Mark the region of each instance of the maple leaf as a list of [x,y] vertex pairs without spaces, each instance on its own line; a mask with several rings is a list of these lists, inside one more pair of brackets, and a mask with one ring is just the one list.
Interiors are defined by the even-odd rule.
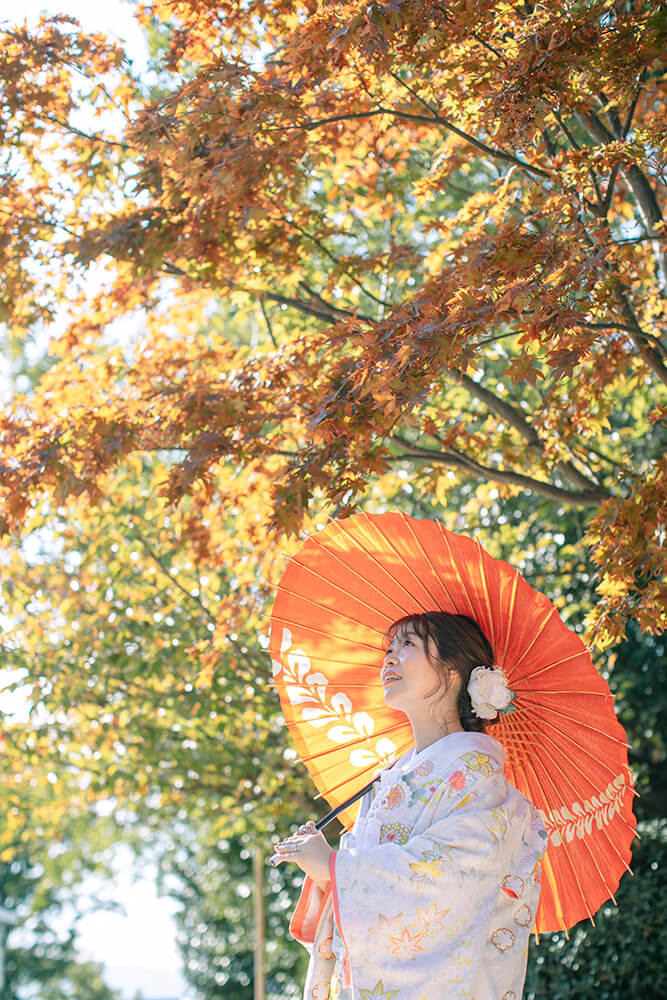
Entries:
[[394,1000],[394,998],[399,996],[399,990],[384,989],[383,980],[379,980],[377,984],[372,989],[368,988],[360,988],[359,992],[363,1000]]
[[393,940],[400,935],[401,931],[402,912],[391,918],[386,918],[383,914],[379,914],[379,922],[377,926],[370,928],[370,933],[374,934],[380,943],[385,944]]
[[398,934],[391,938],[391,953],[395,955],[404,955],[408,957],[414,957],[416,953],[424,950],[420,943],[426,932],[422,931],[413,934],[408,927],[403,927],[399,936]]
[[414,925],[422,936],[430,937],[434,937],[436,931],[441,929],[446,926],[445,918],[450,911],[449,909],[441,910],[435,902],[426,910],[417,909],[417,918]]

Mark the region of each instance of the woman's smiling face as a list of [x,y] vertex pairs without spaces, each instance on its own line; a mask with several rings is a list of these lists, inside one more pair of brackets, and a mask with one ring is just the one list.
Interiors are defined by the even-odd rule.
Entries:
[[[392,639],[384,659],[381,675],[384,691],[385,702],[390,706],[411,715],[416,711],[420,712],[427,708],[439,687],[439,675],[429,659],[423,641],[410,625],[398,628]],[[431,656],[435,656],[436,652],[433,641],[429,639]]]

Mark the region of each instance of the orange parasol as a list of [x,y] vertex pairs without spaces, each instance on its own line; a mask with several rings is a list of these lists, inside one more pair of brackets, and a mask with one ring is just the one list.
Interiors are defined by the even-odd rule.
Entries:
[[[407,717],[385,705],[380,677],[384,637],[391,623],[408,614],[439,610],[471,616],[486,634],[514,694],[515,712],[500,716],[488,730],[506,749],[506,777],[541,810],[550,842],[543,863],[543,887],[534,930],[539,933],[564,929],[593,914],[614,892],[628,864],[636,823],[632,810],[633,784],[628,764],[626,736],[615,715],[609,686],[596,671],[582,640],[565,626],[552,602],[531,587],[510,565],[492,558],[476,540],[449,532],[435,520],[416,520],[401,513],[360,514],[332,523],[308,539],[289,563],[279,585],[272,613],[270,644],[275,683],[298,752],[322,795],[335,808],[368,783],[374,773],[413,745]],[[348,809],[343,815],[349,825],[354,813]]]

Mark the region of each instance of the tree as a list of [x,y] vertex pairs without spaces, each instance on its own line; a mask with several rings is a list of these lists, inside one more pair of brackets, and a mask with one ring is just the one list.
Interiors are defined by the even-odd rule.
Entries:
[[[666,625],[660,587],[665,509],[665,349],[662,340],[665,282],[663,217],[665,109],[658,92],[664,72],[664,24],[659,3],[437,3],[427,0],[315,7],[274,2],[255,7],[155,0],[139,16],[170,39],[159,60],[161,95],[144,98],[114,49],[99,38],[86,39],[71,25],[44,21],[34,33],[8,28],[3,43],[5,142],[16,168],[5,179],[6,317],[15,326],[29,327],[64,299],[73,320],[51,343],[52,365],[34,392],[18,397],[2,423],[5,527],[17,530],[36,496],[99,498],[107,473],[133,451],[166,451],[164,497],[176,503],[232,462],[270,477],[272,494],[261,507],[269,526],[293,532],[307,513],[350,511],[384,469],[407,467],[420,488],[466,481],[582,509],[590,516],[586,538],[600,575],[599,599],[590,616],[590,638],[603,646],[622,636],[629,615],[648,631]],[[222,299],[242,322],[266,325],[266,343],[247,350],[209,321]],[[141,335],[132,345],[109,346],[104,334],[111,319],[149,309]],[[107,282],[91,296],[69,290],[90,263],[106,262]],[[101,128],[87,131],[75,123],[81,107],[100,114]],[[124,131],[108,116],[113,105],[128,115]],[[87,81],[82,93],[72,79],[71,66]]]
[[[96,899],[88,901],[80,896],[82,877],[92,872],[107,873],[103,852],[113,840],[113,823],[84,815],[61,817],[56,835],[40,825],[56,796],[49,794],[49,781],[42,784],[24,772],[25,786],[21,789],[24,829],[19,831],[18,809],[8,800],[7,785],[12,789],[5,772],[3,776],[3,800],[6,804],[6,812],[0,824],[3,848],[0,857],[0,907],[14,916],[15,922],[10,931],[3,957],[4,979],[3,1000],[21,1000],[38,995],[41,1000],[119,1000],[120,995],[105,984],[100,964],[80,960],[77,951],[77,924],[87,904],[98,909],[108,904]],[[68,913],[72,924],[63,931],[63,915]]]
[[[183,904],[176,918],[179,928],[178,939],[183,958],[184,975],[202,1000],[252,1000],[254,987],[254,951],[255,931],[253,913],[254,885],[252,855],[254,848],[245,835],[216,840],[206,825],[195,832],[182,824],[171,848],[161,858],[161,882],[163,890]],[[265,908],[266,940],[266,982],[267,1000],[287,1000],[301,995],[308,957],[304,949],[289,937],[287,923],[290,910],[295,904],[303,876],[293,865],[266,869]],[[268,857],[266,844],[262,856]]]
[[[0,651],[0,668],[13,672],[5,687],[20,695],[32,712],[27,719],[9,720],[3,739],[23,782],[33,775],[51,791],[44,829],[55,830],[68,811],[86,812],[102,801],[120,804],[128,815],[155,816],[161,825],[180,814],[216,821],[227,836],[234,820],[266,837],[278,821],[289,823],[306,809],[311,794],[301,774],[296,776],[277,697],[269,681],[269,657],[257,642],[257,632],[266,632],[266,622],[258,613],[257,564],[250,560],[254,537],[261,529],[252,510],[228,510],[223,481],[209,496],[200,491],[184,503],[176,520],[165,511],[154,484],[161,473],[135,459],[117,474],[109,498],[90,511],[84,501],[55,513],[35,510],[21,548],[7,543],[0,554],[5,568],[2,611],[9,623]],[[31,828],[19,795],[14,806],[28,836]],[[232,592],[246,612],[241,616],[229,600]],[[14,774],[6,774],[11,791]]]

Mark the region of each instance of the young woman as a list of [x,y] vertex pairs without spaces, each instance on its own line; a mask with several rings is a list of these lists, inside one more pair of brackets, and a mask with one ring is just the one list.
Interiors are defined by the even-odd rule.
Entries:
[[311,822],[300,827],[297,834],[275,845],[274,863],[296,861],[307,877],[289,929],[311,952],[304,998],[308,1000],[519,1000],[523,990],[529,934],[539,899],[541,858],[546,846],[545,830],[533,806],[504,778],[504,748],[483,731],[483,719],[490,720],[512,699],[501,672],[493,667],[492,647],[473,619],[440,611],[403,618],[391,627],[382,672],[385,701],[408,717],[414,734],[414,748],[385,770],[362,801],[353,830],[342,836],[339,850],[333,850]]

